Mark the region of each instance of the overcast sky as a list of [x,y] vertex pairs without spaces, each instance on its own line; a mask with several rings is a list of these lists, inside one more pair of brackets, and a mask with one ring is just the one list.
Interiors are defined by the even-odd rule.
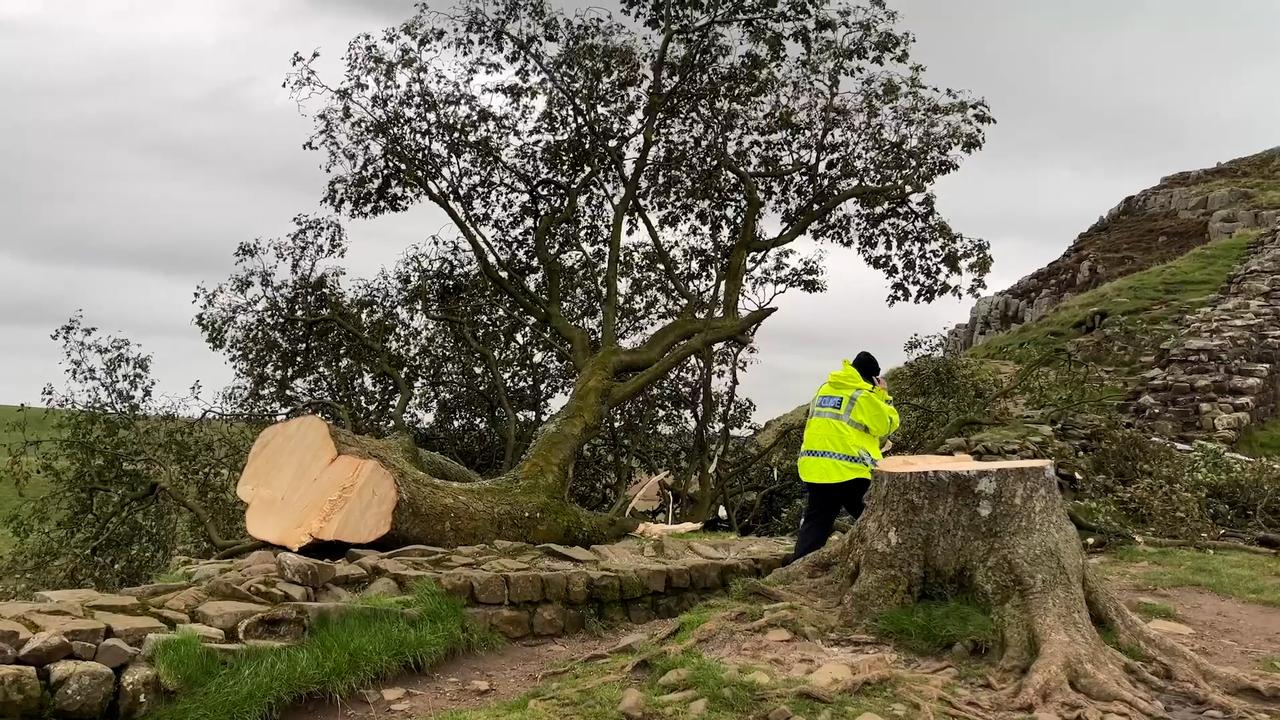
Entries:
[[[205,349],[191,321],[193,287],[226,277],[235,244],[248,238],[281,234],[294,214],[315,210],[323,182],[318,155],[299,148],[310,128],[280,86],[293,50],[318,48],[335,57],[354,33],[383,27],[410,14],[411,2],[400,0],[182,0],[0,0],[0,403],[37,402],[42,384],[61,379],[50,331],[80,307],[90,323],[137,339],[156,356],[156,371],[166,389],[181,389],[197,378],[216,388],[230,378],[220,359]],[[966,88],[988,99],[998,120],[985,150],[939,187],[943,207],[959,230],[990,239],[997,262],[989,286],[1001,288],[1059,255],[1075,235],[1117,202],[1171,172],[1204,166],[1280,144],[1280,54],[1274,45],[1280,5],[1273,0],[1074,0],[890,0],[918,37],[917,58],[929,66],[934,83]],[[851,256],[832,254],[829,263],[831,290],[823,296],[789,297],[761,332],[759,362],[745,385],[766,416],[804,401],[831,368],[864,347],[878,354],[886,367],[901,359],[901,345],[913,332],[934,332],[964,319],[969,302],[884,308],[884,282]],[[353,266],[369,271],[439,226],[420,214],[353,225]]]

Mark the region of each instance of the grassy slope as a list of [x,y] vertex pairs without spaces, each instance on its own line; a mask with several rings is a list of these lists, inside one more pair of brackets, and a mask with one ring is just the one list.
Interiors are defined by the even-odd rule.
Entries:
[[1274,419],[1266,423],[1248,426],[1237,443],[1236,449],[1240,452],[1251,457],[1260,458],[1266,457],[1271,458],[1280,457],[1280,419]]
[[[33,497],[38,497],[45,489],[38,482],[30,484],[21,495],[7,475],[5,468],[11,450],[26,437],[33,438],[47,437],[53,433],[54,414],[41,408],[21,408],[17,406],[0,405],[0,518],[5,517],[12,510]],[[0,525],[0,553],[7,551],[11,544],[11,539],[6,529]]]
[[[990,359],[1006,359],[1012,356],[1034,355],[1064,346],[1069,341],[1083,336],[1079,325],[1097,309],[1106,311],[1109,323],[1121,317],[1157,332],[1203,304],[1202,299],[1218,291],[1259,233],[1255,230],[1241,232],[1230,238],[1203,245],[1170,262],[1122,278],[1063,302],[1042,318],[994,338],[972,350],[974,356]],[[1152,351],[1162,338],[1148,334]]]

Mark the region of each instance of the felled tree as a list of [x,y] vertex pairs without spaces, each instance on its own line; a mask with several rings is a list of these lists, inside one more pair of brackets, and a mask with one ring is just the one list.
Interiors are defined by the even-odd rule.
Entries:
[[[1261,696],[1280,697],[1280,682],[1215,666],[1149,628],[1127,608],[1087,562],[1059,492],[1051,461],[1037,460],[981,463],[950,455],[889,457],[881,464],[868,497],[867,510],[846,536],[774,575],[777,582],[805,586],[836,601],[845,625],[868,625],[883,612],[933,595],[971,594],[990,610],[999,633],[999,668],[1008,684],[1008,698],[1015,709],[1058,709],[1068,717],[1097,717],[1106,711],[1133,718],[1166,716],[1156,695],[1170,691],[1248,718],[1263,717],[1248,702]],[[1105,644],[1093,622],[1109,627],[1120,643],[1151,659],[1144,665]]]
[[[298,56],[288,86],[317,106],[311,147],[324,153],[330,178],[325,199],[337,212],[371,218],[427,203],[441,211],[503,303],[555,338],[557,354],[572,366],[577,377],[563,407],[541,429],[517,466],[500,480],[505,500],[483,504],[468,525],[514,536],[535,534],[582,541],[600,537],[602,524],[562,503],[574,459],[585,442],[599,432],[606,413],[632,399],[683,361],[719,343],[743,342],[776,308],[743,302],[750,288],[782,282],[808,289],[819,287],[824,266],[794,248],[802,239],[850,248],[889,279],[890,301],[923,301],[978,288],[990,262],[986,243],[955,233],[937,212],[930,185],[981,146],[990,115],[982,102],[925,84],[922,68],[909,60],[910,35],[894,27],[895,16],[878,1],[864,5],[818,2],[621,2],[619,18],[593,9],[567,15],[543,1],[468,2],[449,14],[424,9],[401,26],[351,41],[341,82],[326,84],[310,57]],[[429,477],[403,480],[428,489]]]

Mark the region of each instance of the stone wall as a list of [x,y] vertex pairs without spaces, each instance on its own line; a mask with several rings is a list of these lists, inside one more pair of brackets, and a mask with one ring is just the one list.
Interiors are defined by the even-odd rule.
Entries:
[[1155,367],[1143,376],[1145,382],[1130,410],[1158,435],[1187,441],[1210,439],[1228,444],[1236,442],[1243,427],[1275,417],[1280,389],[1280,232],[1274,229],[1257,239],[1245,261],[1233,274],[1217,300],[1188,318],[1179,337],[1163,345]]
[[179,582],[151,584],[105,594],[88,588],[39,592],[29,601],[0,602],[0,717],[133,718],[143,715],[163,695],[157,674],[147,663],[156,647],[181,633],[192,633],[220,653],[232,653],[251,645],[276,645],[300,641],[315,618],[351,612],[403,612],[393,607],[367,607],[351,602],[361,597],[402,595],[411,585],[428,580],[465,601],[472,621],[512,638],[561,635],[580,631],[590,621],[643,623],[658,617],[674,617],[707,595],[723,590],[736,578],[763,576],[779,566],[790,549],[788,541],[760,538],[690,541],[668,538],[657,540],[630,539],[613,545],[584,548],[506,542],[449,549],[415,546],[384,552],[356,549],[334,563],[264,549],[237,561],[176,560]]
[[1037,320],[1063,301],[1111,281],[1170,260],[1210,240],[1226,237],[1243,228],[1271,228],[1280,220],[1280,209],[1260,206],[1253,190],[1229,185],[1246,177],[1263,176],[1274,178],[1280,159],[1280,150],[1273,150],[1208,169],[1181,173],[1163,178],[1160,184],[1126,198],[1075,239],[1063,255],[999,293],[979,299],[971,309],[968,321],[952,328],[947,335],[947,346],[961,352],[1030,321]]

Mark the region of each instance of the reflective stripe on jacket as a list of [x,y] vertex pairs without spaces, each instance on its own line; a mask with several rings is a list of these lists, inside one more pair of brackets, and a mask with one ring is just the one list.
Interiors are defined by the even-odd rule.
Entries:
[[897,430],[899,423],[898,413],[892,405],[892,399],[885,390],[867,383],[849,362],[845,361],[842,369],[831,374],[812,400],[798,463],[799,475],[803,481],[813,483],[835,483],[857,478],[870,478],[874,467],[882,457],[880,449],[881,439]]

